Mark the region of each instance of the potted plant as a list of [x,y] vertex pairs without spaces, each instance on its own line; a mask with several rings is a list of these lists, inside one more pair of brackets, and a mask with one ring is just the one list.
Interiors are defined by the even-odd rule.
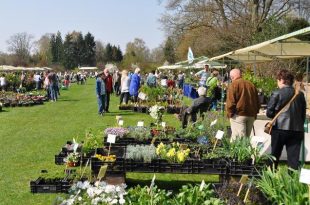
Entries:
[[69,154],[68,155],[65,159],[64,157],[64,161],[68,167],[73,167],[77,166],[79,161],[80,161],[80,154],[76,152],[73,152]]

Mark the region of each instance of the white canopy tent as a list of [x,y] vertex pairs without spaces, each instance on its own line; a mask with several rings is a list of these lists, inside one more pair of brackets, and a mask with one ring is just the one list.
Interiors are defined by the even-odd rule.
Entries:
[[98,70],[98,68],[96,67],[80,67],[79,70]]
[[272,61],[278,59],[284,59],[299,58],[307,56],[310,56],[310,41],[305,41],[295,38],[298,36],[302,36],[310,33],[310,27],[308,27],[279,37],[261,43],[240,49],[218,56],[209,59],[209,61],[215,61],[220,60],[226,58],[239,61],[245,64]]
[[164,65],[159,67],[156,69],[161,70],[172,70],[184,68],[183,67],[182,65]]
[[7,65],[4,65],[0,66],[0,71],[39,71],[52,70],[51,68],[45,67],[27,67],[29,68],[25,67],[16,67]]

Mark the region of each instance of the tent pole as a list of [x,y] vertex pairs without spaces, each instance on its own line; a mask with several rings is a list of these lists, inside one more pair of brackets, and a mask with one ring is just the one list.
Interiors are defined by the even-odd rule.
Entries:
[[[306,101],[307,103],[308,95],[308,90],[309,92],[308,88],[309,89],[308,85],[309,81],[308,83],[309,71],[309,56],[307,57],[306,74],[306,84],[307,82],[306,87]],[[302,154],[301,165],[303,166],[305,162],[305,136],[304,134],[304,138],[302,142]],[[306,118],[304,127],[306,128],[308,127],[308,122],[307,118]],[[309,132],[307,131],[309,130],[305,129],[305,132]],[[307,108],[307,105],[306,106]]]

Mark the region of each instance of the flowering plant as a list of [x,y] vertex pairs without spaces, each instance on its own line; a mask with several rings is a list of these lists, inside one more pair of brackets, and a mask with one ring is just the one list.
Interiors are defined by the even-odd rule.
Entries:
[[150,115],[152,118],[156,120],[156,124],[159,125],[162,121],[163,114],[164,110],[164,107],[157,105],[155,105],[150,108],[149,109]]
[[121,137],[123,137],[129,133],[127,132],[129,132],[127,128],[119,127],[113,127],[105,129],[104,134],[105,132],[105,135],[111,134]]
[[65,159],[64,157],[64,162],[67,163],[75,163],[79,162],[80,158],[80,154],[76,152],[73,152],[69,154],[68,155]]
[[85,204],[100,205],[121,204],[125,204],[124,194],[125,195],[126,195],[126,191],[125,190],[126,186],[125,184],[117,185],[112,185],[105,183],[107,182],[102,182],[96,181],[95,185],[91,185],[89,181],[81,182],[79,181],[71,187],[69,191],[70,195],[69,199],[65,200],[60,203],[62,205],[70,205]]
[[95,157],[102,161],[107,162],[115,162],[116,160],[116,155],[102,156],[104,155],[96,154]]
[[190,151],[190,149],[184,146],[174,142],[172,145],[165,145],[162,143],[159,144],[156,149],[156,154],[162,158],[162,159],[166,159],[168,162],[173,163],[182,163],[188,158]]

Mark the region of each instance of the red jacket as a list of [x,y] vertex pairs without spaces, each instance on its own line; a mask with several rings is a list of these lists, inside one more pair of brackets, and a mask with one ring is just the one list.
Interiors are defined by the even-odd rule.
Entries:
[[110,74],[105,78],[105,82],[106,92],[111,93],[112,93],[113,89],[113,82],[112,77]]

